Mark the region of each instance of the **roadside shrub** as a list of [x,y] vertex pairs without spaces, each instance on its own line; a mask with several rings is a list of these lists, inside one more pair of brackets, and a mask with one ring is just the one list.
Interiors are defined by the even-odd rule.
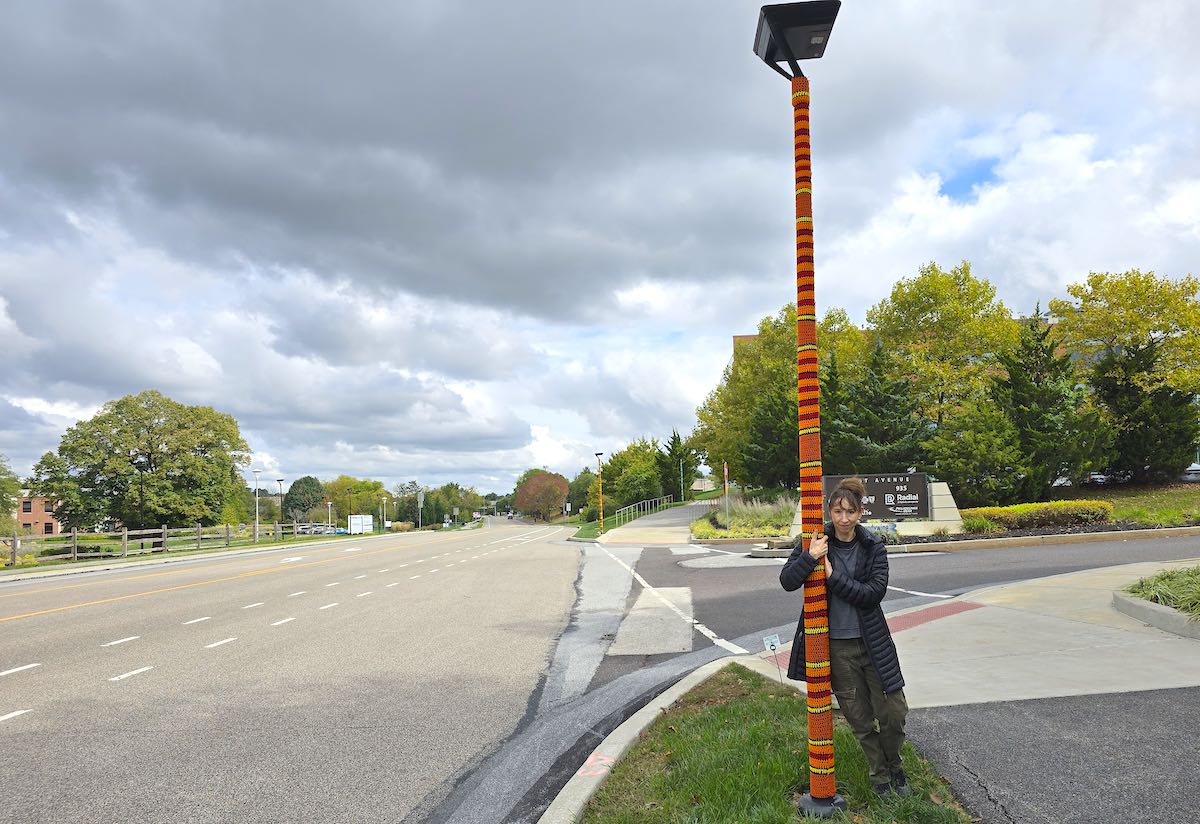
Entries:
[[1091,500],[1064,500],[1051,502],[1022,504],[1004,507],[984,507],[960,510],[965,527],[968,519],[984,519],[1003,529],[1016,529],[1087,525],[1113,522],[1114,506],[1111,502]]
[[901,542],[898,533],[894,526],[890,525],[886,526],[881,525],[861,524],[865,529],[881,538],[886,545],[897,545]]
[[963,516],[962,521],[964,531],[971,534],[981,534],[991,532],[1000,530],[994,522],[985,517],[977,516]]
[[38,563],[37,557],[32,554],[26,554],[17,556],[16,567],[32,566],[36,566]]
[[412,522],[401,522],[393,521],[391,525],[391,531],[396,532],[406,532],[411,531],[415,528],[415,524]]

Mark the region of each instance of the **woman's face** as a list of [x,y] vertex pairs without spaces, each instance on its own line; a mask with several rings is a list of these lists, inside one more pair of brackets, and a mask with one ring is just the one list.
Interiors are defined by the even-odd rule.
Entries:
[[839,533],[845,534],[853,530],[861,518],[862,509],[852,509],[849,502],[844,499],[840,499],[833,504],[830,510],[831,519]]

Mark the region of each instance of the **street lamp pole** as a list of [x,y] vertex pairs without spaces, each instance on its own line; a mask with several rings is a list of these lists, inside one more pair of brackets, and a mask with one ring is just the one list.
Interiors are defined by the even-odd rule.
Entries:
[[277,478],[276,480],[278,485],[279,493],[279,501],[280,539],[284,538],[283,537],[282,527],[286,520],[284,513],[283,500],[283,492],[282,485],[285,478]]
[[[840,6],[840,0],[814,0],[761,7],[753,51],[771,68],[791,81],[794,130],[796,257],[797,370],[800,503],[799,533],[804,551],[823,524],[818,363],[816,320],[809,83],[797,61],[822,57]],[[834,759],[828,609],[824,564],[818,564],[803,586],[803,633],[807,690],[810,790],[802,796],[798,807],[803,814],[827,819],[847,805],[837,792]],[[791,70],[790,75],[777,64],[785,62]]]
[[680,459],[679,465],[680,467],[680,497],[679,499],[681,503],[685,500],[684,486],[684,482],[683,459]]
[[255,501],[255,521],[253,537],[254,543],[257,543],[259,538],[259,505],[258,501],[259,495],[259,477],[262,471],[259,469],[252,469],[255,479],[255,489],[254,493]]
[[602,472],[602,463],[601,459],[604,453],[602,452],[595,452],[598,462],[598,492],[599,514],[599,532],[603,534],[604,528]]

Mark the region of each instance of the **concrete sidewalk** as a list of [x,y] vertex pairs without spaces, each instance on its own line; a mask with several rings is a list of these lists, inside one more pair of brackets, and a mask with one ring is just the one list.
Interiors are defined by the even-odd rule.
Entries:
[[[1191,708],[1200,706],[1200,640],[1174,635],[1131,618],[1113,608],[1113,592],[1163,569],[1195,566],[1200,560],[1129,564],[980,589],[959,597],[888,614],[907,684],[910,738],[951,782],[957,794],[983,822],[1047,824],[1147,821],[1200,821],[1200,786],[1191,775],[1200,759]],[[542,822],[572,822],[615,759],[609,754],[623,751],[641,729],[626,723],[603,743],[568,785]],[[769,673],[789,662],[790,644],[774,656],[754,655],[751,662]],[[1141,694],[1140,698],[1086,698],[1106,694]],[[662,707],[646,713],[647,726]]]
[[647,546],[687,546],[690,541],[690,524],[709,510],[708,502],[700,501],[645,515],[617,528],[609,530],[597,537],[596,542],[602,544],[623,544]]

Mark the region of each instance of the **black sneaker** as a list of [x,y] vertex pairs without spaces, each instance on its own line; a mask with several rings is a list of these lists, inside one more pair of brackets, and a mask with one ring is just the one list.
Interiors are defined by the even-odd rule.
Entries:
[[890,788],[899,796],[908,796],[912,794],[912,790],[907,781],[906,775],[902,769],[892,773]]
[[883,797],[892,792],[893,792],[893,785],[890,783],[880,783],[878,784],[873,784],[873,788],[876,795]]

